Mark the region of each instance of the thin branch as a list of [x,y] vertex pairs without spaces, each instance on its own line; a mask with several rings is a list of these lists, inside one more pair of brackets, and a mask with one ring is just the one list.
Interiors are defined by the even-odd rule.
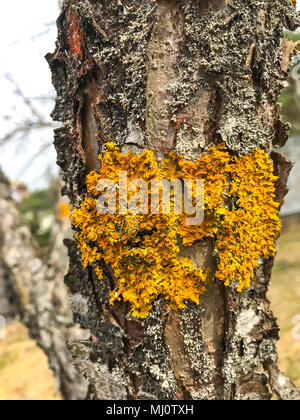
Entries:
[[51,141],[50,143],[47,143],[41,146],[36,153],[32,156],[30,158],[22,168],[21,171],[22,175],[23,174],[27,171],[37,158],[41,155],[48,149],[52,146],[52,145]]
[[17,135],[22,134],[22,138],[23,138],[27,135],[33,130],[47,128],[53,128],[54,126],[53,122],[48,122],[40,120],[35,122],[27,120],[8,133],[2,138],[0,140],[0,147],[3,146],[11,140],[15,138]]
[[32,115],[36,117],[39,120],[43,120],[43,117],[36,108],[33,104],[28,97],[27,98],[21,89],[18,84],[9,74],[5,74],[6,79],[14,86],[15,92],[23,101],[28,108],[29,108],[32,113]]

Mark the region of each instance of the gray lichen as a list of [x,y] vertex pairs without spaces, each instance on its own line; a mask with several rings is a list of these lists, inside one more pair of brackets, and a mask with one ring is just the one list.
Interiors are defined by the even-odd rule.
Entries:
[[88,399],[93,400],[127,400],[127,395],[126,381],[123,372],[117,367],[115,367],[110,370],[106,364],[96,360],[91,357],[94,345],[88,342],[78,342],[74,341],[69,344],[69,349],[73,357],[74,364],[79,373],[86,379],[89,384],[89,390]]
[[203,326],[202,319],[205,311],[200,307],[190,303],[185,310],[183,310],[180,316],[182,334],[186,352],[185,356],[194,372],[195,381],[197,382],[196,390],[190,389],[192,399],[197,400],[206,400],[215,398],[214,379],[213,381],[214,371],[214,364],[212,359],[207,350],[207,345],[204,340],[203,333]]
[[165,327],[166,321],[162,321],[162,311],[163,301],[155,303],[153,310],[145,322],[145,337],[142,343],[134,349],[129,361],[128,369],[137,376],[141,380],[142,384],[140,388],[138,397],[144,395],[152,396],[155,399],[172,400],[176,392],[176,383],[173,372],[170,366],[170,353],[165,341]]
[[85,41],[88,53],[96,63],[103,87],[101,94],[103,99],[95,107],[95,112],[101,115],[102,126],[101,124],[102,135],[108,140],[112,140],[121,145],[125,142],[128,135],[128,129],[130,125],[139,127],[145,123],[145,106],[147,49],[148,44],[152,29],[153,15],[155,4],[154,0],[143,0],[138,2],[130,0],[125,3],[120,1],[104,1],[96,6],[86,1],[76,1],[76,8],[83,30],[86,35]]
[[[184,1],[182,7],[184,14],[184,41],[180,56],[180,74],[173,102],[173,119],[176,120],[176,115],[196,98],[199,90],[217,90],[221,103],[215,115],[216,140],[225,141],[230,149],[239,153],[248,153],[257,147],[268,148],[271,142],[275,140],[276,133],[271,121],[266,120],[268,102],[270,98],[276,103],[287,76],[281,69],[282,54],[281,49],[283,27],[292,28],[299,24],[299,18],[289,0],[264,3],[258,0],[249,2],[237,0],[229,2],[227,7],[220,1],[217,8],[212,5],[204,7],[202,2]],[[280,114],[277,104],[274,109],[274,113]]]

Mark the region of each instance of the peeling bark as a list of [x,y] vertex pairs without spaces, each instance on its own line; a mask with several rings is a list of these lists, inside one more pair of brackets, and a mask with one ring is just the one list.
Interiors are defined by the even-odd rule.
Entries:
[[[278,98],[287,81],[289,64],[293,48],[283,41],[283,27],[293,30],[299,26],[300,18],[290,0],[200,0],[129,0],[119,1],[65,0],[58,24],[59,34],[55,53],[47,56],[57,93],[57,104],[52,116],[64,125],[56,131],[55,143],[66,186],[66,191],[74,207],[80,203],[85,193],[85,176],[92,169],[97,169],[96,155],[102,151],[104,143],[109,140],[118,144],[123,152],[152,149],[160,161],[172,150],[194,161],[212,146],[224,141],[233,155],[249,154],[258,147],[271,154],[273,146],[285,144],[288,127],[281,119]],[[116,280],[110,268],[106,267],[103,281],[99,282],[91,269],[83,269],[76,244],[69,240],[70,269],[66,282],[73,296],[73,312],[76,321],[91,331],[94,340],[83,342],[74,341],[69,344],[76,368],[89,382],[89,399],[140,399],[267,399],[271,398],[269,377],[262,367],[277,361],[276,343],[278,339],[278,328],[266,297],[273,261],[261,259],[250,289],[240,294],[213,279],[199,306],[189,303],[185,310],[174,313],[162,298],[157,301],[150,315],[144,320],[132,319],[125,304],[109,305],[109,291],[115,287]],[[214,270],[217,263],[212,251],[215,244],[207,241],[185,250],[197,265],[209,265]],[[286,183],[290,165],[278,154],[272,154],[279,177],[277,188],[278,199],[282,201],[286,192]],[[109,382],[109,386],[102,381],[104,376]]]

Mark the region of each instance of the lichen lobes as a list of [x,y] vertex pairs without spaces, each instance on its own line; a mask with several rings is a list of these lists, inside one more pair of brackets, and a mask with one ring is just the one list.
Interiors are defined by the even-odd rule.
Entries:
[[[72,224],[77,230],[76,239],[81,252],[84,267],[93,266],[100,282],[103,277],[103,263],[111,267],[119,285],[111,294],[111,304],[121,299],[131,304],[131,311],[134,316],[142,318],[147,316],[158,296],[164,296],[173,310],[185,308],[185,302],[189,300],[199,304],[199,297],[206,291],[205,284],[209,281],[210,269],[194,267],[192,261],[179,255],[178,239],[180,238],[184,246],[191,246],[197,241],[210,237],[215,240],[215,252],[219,263],[215,276],[227,286],[234,282],[239,292],[249,287],[260,257],[270,258],[275,255],[274,240],[280,229],[280,221],[278,215],[279,204],[275,202],[275,182],[278,178],[273,175],[273,165],[268,156],[263,150],[257,150],[251,154],[240,157],[232,156],[224,144],[214,147],[194,163],[172,153],[169,160],[164,161],[160,167],[152,152],[146,151],[139,155],[129,154],[123,155],[113,143],[107,143],[103,157],[100,157],[102,168],[100,173],[92,172],[87,176],[87,194],[79,208],[73,210],[71,217]],[[127,171],[128,180],[140,178],[146,180],[149,186],[152,179],[203,179],[205,183],[205,219],[203,224],[198,226],[185,226],[185,215],[154,215],[110,214],[102,215],[97,212],[97,201],[99,194],[96,187],[101,179],[110,179],[117,183],[120,171]]]

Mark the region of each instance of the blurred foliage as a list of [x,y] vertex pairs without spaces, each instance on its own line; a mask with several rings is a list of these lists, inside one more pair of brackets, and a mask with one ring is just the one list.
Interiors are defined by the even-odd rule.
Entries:
[[50,183],[49,188],[42,190],[27,193],[23,198],[19,204],[19,208],[25,219],[30,229],[33,236],[37,241],[40,247],[44,250],[49,244],[53,223],[55,219],[55,213],[58,199],[59,185],[57,180],[52,180]]
[[278,320],[280,328],[280,340],[278,344],[279,360],[280,369],[300,387],[300,341],[293,338],[292,332],[294,327],[293,318],[300,314],[300,258],[299,254],[300,236],[300,225],[285,219],[284,224],[285,228],[278,242],[278,253],[275,262],[269,294],[272,309]]
[[290,40],[294,42],[298,41],[299,39],[300,41],[300,32],[294,31],[296,32],[289,31],[285,31],[285,37]]
[[[283,92],[280,98],[280,102],[282,105],[282,114],[285,121],[291,122],[291,135],[300,135],[300,121],[299,117],[300,111],[300,72],[299,74],[299,80],[297,81],[290,77],[290,84]],[[294,42],[300,41],[300,32],[295,32],[285,31],[285,37]],[[300,51],[300,46],[298,46],[298,51]]]

